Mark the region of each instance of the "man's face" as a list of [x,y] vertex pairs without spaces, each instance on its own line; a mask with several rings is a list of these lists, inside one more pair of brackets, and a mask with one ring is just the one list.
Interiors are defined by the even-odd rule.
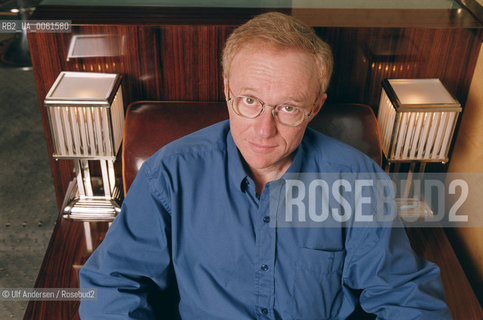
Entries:
[[271,47],[259,43],[244,46],[232,61],[228,78],[224,79],[226,97],[245,96],[256,97],[270,106],[281,104],[287,104],[304,108],[306,114],[311,113],[311,117],[296,127],[288,127],[277,122],[272,115],[272,108],[266,106],[263,114],[253,119],[244,118],[234,113],[228,102],[231,133],[236,144],[244,159],[252,171],[267,172],[284,172],[291,164],[293,152],[301,142],[309,120],[317,114],[326,98],[325,94],[321,97],[317,97],[319,85],[314,72],[315,64],[312,56],[297,50],[277,50]]

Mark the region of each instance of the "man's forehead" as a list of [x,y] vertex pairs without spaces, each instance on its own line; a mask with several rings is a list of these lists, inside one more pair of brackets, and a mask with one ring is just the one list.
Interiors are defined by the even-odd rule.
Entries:
[[272,46],[258,43],[252,43],[244,46],[234,57],[227,80],[236,95],[254,95],[260,98],[257,94],[262,90],[274,86],[278,89],[285,88],[284,93],[284,99],[296,102],[306,102],[307,98],[312,99],[312,89],[318,92],[315,61],[312,56],[303,51],[295,49],[286,49],[279,50]]
[[313,54],[307,51],[300,48],[292,47],[288,47],[270,43],[259,40],[254,40],[246,43],[241,46],[237,51],[234,56],[232,62],[241,53],[249,53],[254,55],[265,54],[270,54],[275,56],[282,55],[289,53],[297,53],[303,55],[313,56]]
[[[316,76],[315,70],[317,69],[316,60],[314,55],[301,49],[293,48],[282,48],[268,44],[261,43],[258,41],[245,44],[240,48],[234,56],[230,64],[230,72],[227,74],[230,75],[233,68],[239,69],[240,71],[245,72],[247,67],[254,67],[256,63],[263,64],[261,65],[268,64],[274,60],[279,59],[283,62],[283,66],[279,66],[279,69],[273,71],[277,74],[289,73],[287,75],[292,75],[298,72],[302,72],[308,76]],[[287,57],[295,58],[295,60],[291,60]]]

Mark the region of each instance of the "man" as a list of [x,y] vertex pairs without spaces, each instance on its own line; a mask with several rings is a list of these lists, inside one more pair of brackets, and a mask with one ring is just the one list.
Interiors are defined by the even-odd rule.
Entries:
[[[321,109],[332,70],[331,49],[305,24],[279,13],[268,13],[256,17],[234,31],[228,40],[223,55],[224,89],[229,112],[229,120],[204,129],[172,143],[161,149],[143,165],[124,202],[122,211],[111,227],[105,239],[80,272],[81,287],[98,289],[98,300],[81,302],[80,315],[84,319],[150,318],[155,317],[153,307],[164,300],[152,302],[153,292],[169,293],[163,299],[173,299],[181,319],[344,319],[352,313],[358,303],[367,311],[385,319],[445,319],[450,317],[445,304],[437,266],[414,257],[403,228],[344,228],[279,228],[274,225],[271,203],[284,202],[279,196],[290,174],[312,172],[380,172],[378,166],[366,157],[348,146],[306,128],[308,123]],[[155,310],[166,320],[165,310]]]

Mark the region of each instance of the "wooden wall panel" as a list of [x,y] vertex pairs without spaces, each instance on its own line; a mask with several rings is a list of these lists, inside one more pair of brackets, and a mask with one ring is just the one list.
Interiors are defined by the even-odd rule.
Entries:
[[[118,73],[123,76],[123,89],[128,102],[143,96],[141,84],[139,80],[141,72],[139,54],[140,49],[139,46],[141,43],[138,38],[138,27],[131,25],[88,25],[86,26],[74,26],[71,33],[64,33],[58,34],[59,38],[58,54],[60,58],[62,70],[67,71],[82,71],[91,72]],[[91,47],[92,52],[99,51],[99,55],[94,57],[76,58],[67,59],[68,50],[71,40],[74,35],[107,35],[106,40],[106,44],[114,48],[111,53],[114,56],[103,56],[102,48]]]
[[328,102],[354,102],[370,104],[376,111],[379,100],[381,89],[381,81],[385,78],[440,78],[450,92],[464,105],[468,92],[469,84],[472,77],[479,45],[479,30],[469,29],[386,28],[316,28],[318,34],[332,46],[335,59],[334,73],[328,92]]
[[159,100],[164,94],[165,89],[162,84],[162,61],[160,44],[160,27],[143,26],[139,26],[138,31],[138,40],[140,44],[138,53],[140,64],[140,69],[139,80],[142,90],[142,95],[141,99],[150,100]]
[[160,36],[161,40],[162,80],[162,86],[165,90],[161,100],[217,101],[223,99],[221,69],[219,57],[221,56],[223,46],[232,28],[225,26],[191,26],[187,25],[175,26],[162,26]]

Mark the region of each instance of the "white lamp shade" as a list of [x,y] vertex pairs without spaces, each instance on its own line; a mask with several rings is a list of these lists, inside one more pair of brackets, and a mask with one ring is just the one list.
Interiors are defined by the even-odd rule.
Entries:
[[53,158],[62,159],[109,159],[114,160],[121,145],[124,120],[124,109],[120,76],[116,74],[77,72],[61,72],[48,93],[44,102],[49,118],[54,150]]
[[389,161],[411,161],[448,162],[448,153],[458,116],[461,111],[461,106],[449,93],[438,79],[384,79],[378,114],[378,120],[384,153]]

